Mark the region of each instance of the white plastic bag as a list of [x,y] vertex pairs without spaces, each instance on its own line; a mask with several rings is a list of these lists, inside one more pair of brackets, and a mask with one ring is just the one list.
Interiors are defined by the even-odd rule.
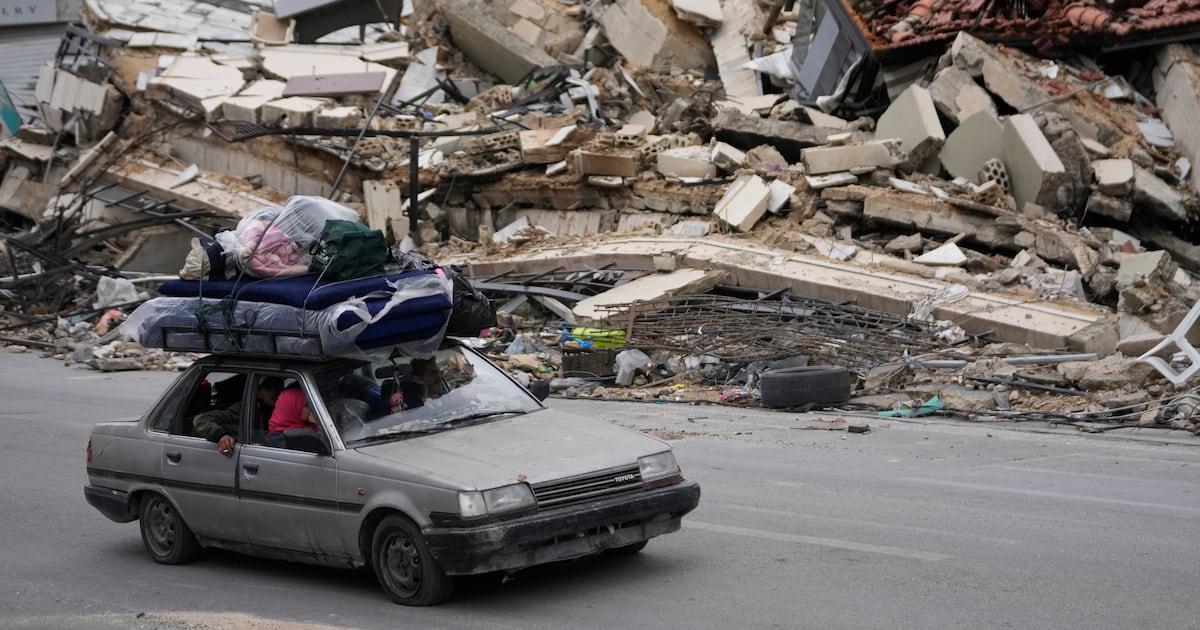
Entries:
[[239,222],[232,238],[226,237],[219,241],[225,251],[234,253],[238,266],[248,274],[260,278],[287,277],[308,273],[312,258],[309,249],[319,238],[327,221],[331,219],[353,221],[359,220],[359,215],[353,210],[324,198],[309,196],[292,196],[283,207],[264,207],[249,214]]

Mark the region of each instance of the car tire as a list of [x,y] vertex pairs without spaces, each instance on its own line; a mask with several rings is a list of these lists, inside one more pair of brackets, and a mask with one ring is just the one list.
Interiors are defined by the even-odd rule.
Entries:
[[623,557],[636,555],[646,547],[649,541],[650,540],[644,540],[639,542],[609,549],[605,551],[606,555],[617,557]]
[[840,403],[850,398],[850,380],[848,371],[845,367],[829,366],[806,366],[789,368],[764,372],[760,378],[761,399],[764,406],[775,408],[792,407],[814,404]]
[[157,563],[171,565],[182,564],[192,561],[199,553],[200,547],[193,534],[173,504],[160,494],[149,494],[141,500],[140,518],[140,530],[144,546],[151,557]]
[[412,606],[432,606],[449,599],[453,590],[453,578],[445,574],[431,554],[416,525],[405,517],[393,514],[383,519],[375,530],[372,540],[371,555],[372,565],[382,588],[395,603]]

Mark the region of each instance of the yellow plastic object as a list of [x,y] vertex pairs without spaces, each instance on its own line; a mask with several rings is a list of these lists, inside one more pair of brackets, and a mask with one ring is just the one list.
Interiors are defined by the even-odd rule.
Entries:
[[592,341],[594,349],[604,349],[619,348],[625,346],[625,332],[622,330],[611,330],[589,327],[574,327],[571,332],[571,336],[582,341]]

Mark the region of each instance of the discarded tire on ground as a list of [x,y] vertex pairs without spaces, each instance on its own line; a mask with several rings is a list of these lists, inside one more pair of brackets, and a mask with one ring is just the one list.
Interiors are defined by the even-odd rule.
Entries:
[[850,377],[847,368],[832,366],[807,366],[775,370],[763,373],[760,378],[761,401],[765,406],[774,408],[799,406],[811,404],[844,402],[850,395]]

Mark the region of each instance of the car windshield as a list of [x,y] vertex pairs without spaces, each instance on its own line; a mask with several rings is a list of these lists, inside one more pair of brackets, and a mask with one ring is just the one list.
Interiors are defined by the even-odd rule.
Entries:
[[542,405],[495,366],[474,351],[457,346],[441,349],[432,358],[383,357],[367,362],[343,364],[314,374],[323,403],[346,445],[350,447],[451,429],[542,409]]

